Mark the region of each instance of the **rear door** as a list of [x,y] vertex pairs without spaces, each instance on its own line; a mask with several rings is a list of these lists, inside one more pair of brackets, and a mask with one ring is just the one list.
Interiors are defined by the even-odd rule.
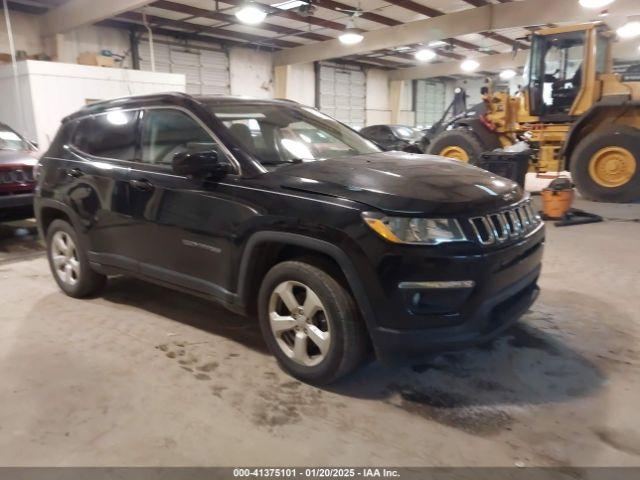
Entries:
[[223,158],[226,154],[203,124],[189,112],[174,108],[154,108],[145,110],[141,116],[141,154],[139,162],[131,169],[129,181],[132,193],[131,203],[137,234],[133,240],[141,272],[146,275],[166,282],[224,298],[230,288],[229,254],[232,250],[234,225],[243,217],[226,185],[174,174],[171,167],[173,157],[176,153],[216,150]]
[[131,162],[137,157],[138,141],[138,110],[117,110],[101,114],[88,116],[78,120],[71,138],[68,161],[64,166],[66,203],[71,206],[87,228],[90,242],[90,259],[100,263],[135,270],[137,266],[131,247],[132,228],[132,218],[130,213],[128,175]]

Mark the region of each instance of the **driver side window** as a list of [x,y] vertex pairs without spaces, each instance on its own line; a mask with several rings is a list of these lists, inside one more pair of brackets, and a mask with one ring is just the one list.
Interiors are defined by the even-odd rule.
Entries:
[[143,112],[142,121],[141,161],[146,164],[171,166],[175,154],[185,152],[195,152],[215,150],[219,151],[214,140],[204,128],[188,115],[182,111],[171,109],[151,109]]

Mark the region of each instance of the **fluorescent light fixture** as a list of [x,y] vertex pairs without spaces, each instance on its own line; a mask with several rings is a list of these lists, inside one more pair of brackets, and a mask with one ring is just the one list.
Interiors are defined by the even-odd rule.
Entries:
[[424,48],[421,49],[415,52],[415,58],[420,61],[425,62],[432,60],[436,57],[436,52],[430,49]]
[[428,43],[428,46],[431,47],[439,47],[446,46],[447,44],[447,43],[441,40],[436,40]]
[[601,8],[611,4],[615,0],[579,0],[580,5],[585,8],[594,9]]
[[245,4],[237,11],[235,15],[239,21],[245,24],[252,25],[256,25],[262,22],[266,17],[267,13],[255,3],[250,2]]
[[466,59],[460,63],[460,69],[466,72],[471,72],[475,70],[480,66],[479,62],[473,59]]
[[355,28],[354,20],[350,18],[347,24],[347,27],[339,37],[340,42],[346,45],[354,45],[360,43],[364,38],[359,29]]
[[626,24],[619,28],[618,28],[616,32],[619,37],[625,39],[632,38],[640,35],[640,21],[636,20],[632,20],[627,22]]
[[515,77],[516,75],[516,71],[512,69],[506,69],[502,71],[501,71],[499,75],[502,80],[509,80]]
[[302,0],[287,0],[289,1],[284,1],[276,3],[271,5],[272,7],[277,8],[284,10],[289,10],[297,8],[304,5],[307,5],[307,2]]

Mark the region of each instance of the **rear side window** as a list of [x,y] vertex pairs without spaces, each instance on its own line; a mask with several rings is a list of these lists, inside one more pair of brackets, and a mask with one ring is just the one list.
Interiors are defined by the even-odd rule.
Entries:
[[99,157],[122,160],[133,161],[136,156],[138,111],[113,111],[103,114],[96,115],[80,120],[74,133],[72,142],[75,147],[91,155]]

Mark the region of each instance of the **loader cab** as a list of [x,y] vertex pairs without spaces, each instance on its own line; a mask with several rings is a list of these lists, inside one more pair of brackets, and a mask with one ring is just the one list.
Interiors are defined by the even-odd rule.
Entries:
[[601,30],[594,25],[572,27],[548,29],[535,33],[532,37],[532,46],[529,61],[525,73],[528,92],[530,114],[537,116],[544,122],[571,122],[595,101],[597,94],[595,86],[597,74],[606,72],[609,42]]

